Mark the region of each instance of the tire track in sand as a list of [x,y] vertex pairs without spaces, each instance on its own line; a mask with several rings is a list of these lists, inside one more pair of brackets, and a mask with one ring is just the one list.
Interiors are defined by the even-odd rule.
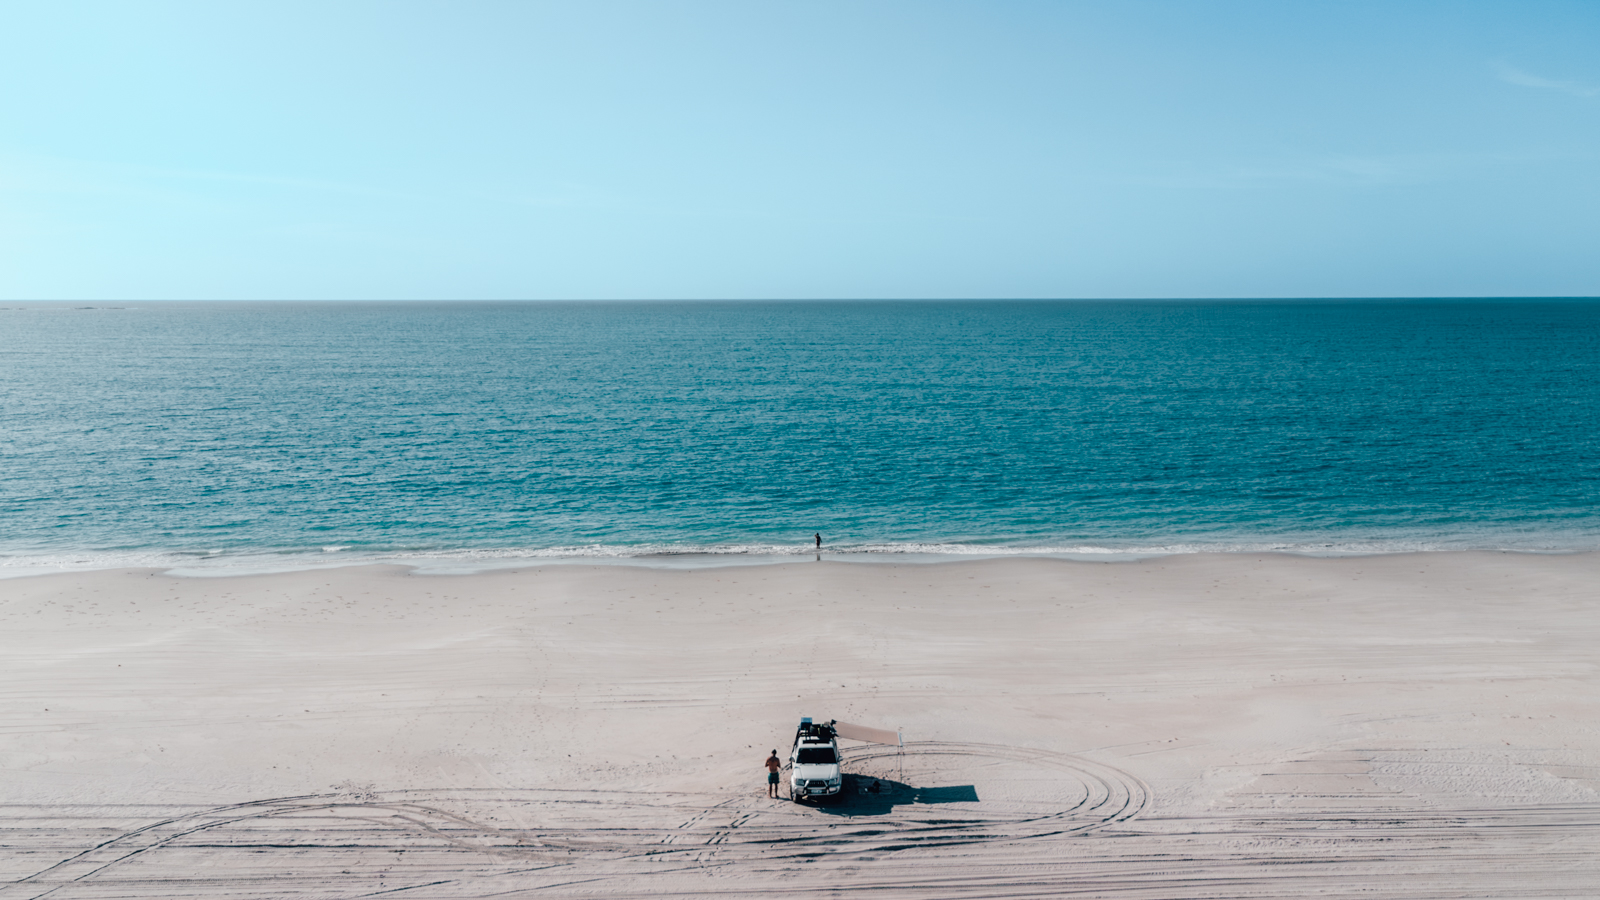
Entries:
[[[324,878],[342,855],[369,858],[467,853],[499,863],[469,868],[512,868],[525,873],[551,868],[615,870],[646,862],[655,867],[674,858],[701,870],[781,868],[794,861],[846,856],[858,858],[952,846],[1031,840],[1083,833],[1136,817],[1149,802],[1149,789],[1137,778],[1107,765],[1044,750],[949,742],[915,742],[900,751],[868,747],[845,752],[845,766],[856,786],[867,781],[859,770],[908,761],[925,776],[914,784],[896,782],[863,809],[864,791],[824,808],[703,794],[602,792],[574,790],[417,790],[363,794],[320,794],[245,802],[168,818],[118,834],[0,889],[5,900],[93,896],[95,883],[128,880],[113,870],[192,868],[200,856],[211,860],[198,867],[225,873],[224,857],[243,853],[294,856],[299,869],[321,856]],[[975,792],[969,802],[930,804],[926,793],[974,768],[973,764],[1017,768],[1026,774],[1051,773],[1073,788],[1069,802],[1044,810],[984,802]],[[404,881],[437,889],[445,880],[436,866]],[[507,829],[487,821],[501,817],[537,825]],[[226,891],[252,893],[240,883]],[[354,874],[345,864],[337,874]]]

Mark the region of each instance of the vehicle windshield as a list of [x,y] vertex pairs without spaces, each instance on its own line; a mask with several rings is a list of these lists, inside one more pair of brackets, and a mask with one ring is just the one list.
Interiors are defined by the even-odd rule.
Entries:
[[834,748],[828,747],[801,747],[798,752],[796,762],[800,764],[832,764],[838,762]]

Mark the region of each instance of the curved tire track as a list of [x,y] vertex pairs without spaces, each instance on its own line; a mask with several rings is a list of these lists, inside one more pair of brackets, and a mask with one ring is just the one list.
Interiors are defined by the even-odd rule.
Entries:
[[[964,779],[970,770],[996,764],[1064,776],[1082,787],[1076,801],[1056,808],[1021,810],[981,801],[937,808],[903,796],[880,812],[851,813],[850,808],[823,810],[751,797],[686,793],[559,790],[452,789],[304,795],[233,804],[173,817],[125,832],[0,889],[3,900],[41,900],[71,887],[86,888],[114,868],[137,859],[149,864],[158,852],[189,853],[283,849],[333,854],[354,844],[375,855],[409,850],[463,850],[501,869],[528,872],[554,868],[581,871],[677,860],[692,868],[751,867],[768,869],[825,856],[847,859],[965,845],[1042,840],[1082,834],[1134,819],[1150,804],[1150,791],[1143,781],[1120,769],[1064,753],[989,744],[929,741],[908,743],[903,750],[871,746],[845,751],[846,771],[895,759]],[[530,827],[506,828],[485,823],[496,809],[513,808]],[[442,885],[435,870],[417,884]]]

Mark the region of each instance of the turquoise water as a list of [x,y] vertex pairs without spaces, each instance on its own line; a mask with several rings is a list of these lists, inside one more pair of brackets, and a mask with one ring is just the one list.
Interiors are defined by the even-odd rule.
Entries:
[[1449,548],[1576,550],[1600,545],[1600,303],[1575,301],[1169,302],[732,303],[131,304],[121,309],[36,304],[0,311],[0,448],[0,557],[11,567],[366,558],[513,559],[533,557],[802,553],[819,530],[832,551],[855,553],[1095,553],[1279,548],[1313,553]]

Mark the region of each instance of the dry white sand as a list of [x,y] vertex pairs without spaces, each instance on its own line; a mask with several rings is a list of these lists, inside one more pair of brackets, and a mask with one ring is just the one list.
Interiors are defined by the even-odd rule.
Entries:
[[[1341,559],[1206,555],[1120,563],[1013,560],[911,565],[816,563],[688,570],[560,565],[454,577],[370,567],[230,578],[182,578],[141,570],[0,580],[0,898],[115,898],[690,896],[1079,897],[1600,897],[1600,555],[1425,554]],[[762,759],[786,748],[801,714],[904,730],[905,754],[853,745],[845,801],[820,808],[766,799]]]

